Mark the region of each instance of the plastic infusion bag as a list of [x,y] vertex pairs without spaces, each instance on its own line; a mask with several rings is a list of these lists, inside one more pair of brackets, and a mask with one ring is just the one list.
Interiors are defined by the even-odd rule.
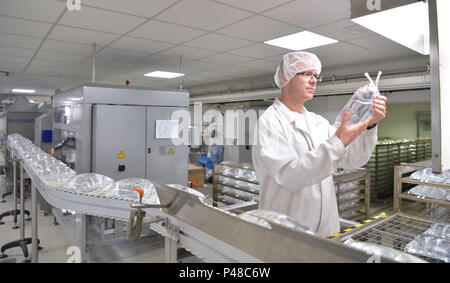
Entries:
[[350,117],[348,123],[349,126],[356,124],[363,121],[369,117],[373,114],[373,99],[379,95],[378,85],[379,79],[382,73],[383,72],[379,71],[376,79],[375,84],[367,72],[366,71],[365,75],[368,79],[370,83],[364,86],[357,89],[356,91],[346,104],[339,114],[334,125],[337,129],[339,127],[342,121],[342,117],[346,111],[350,111]]

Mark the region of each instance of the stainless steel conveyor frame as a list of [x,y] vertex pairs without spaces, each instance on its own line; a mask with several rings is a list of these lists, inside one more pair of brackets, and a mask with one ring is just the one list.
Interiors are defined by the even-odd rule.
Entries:
[[[326,239],[285,227],[269,221],[271,229],[266,228],[243,220],[233,213],[216,208],[204,202],[202,198],[177,188],[152,181],[156,189],[163,208],[146,208],[146,220],[150,220],[152,229],[165,236],[166,262],[173,262],[177,260],[177,253],[178,247],[183,247],[208,262],[366,262],[372,256],[362,251],[349,247],[338,241]],[[131,206],[134,202],[122,199],[90,195],[86,193],[76,193],[59,189],[60,182],[43,180],[36,173],[33,168],[23,161],[24,168],[31,180],[32,196],[32,262],[38,262],[37,241],[38,232],[37,217],[37,206],[36,189],[52,206],[63,209],[72,210],[78,213],[115,219],[129,222],[129,215],[135,210]],[[23,159],[14,148],[10,148],[14,156]],[[389,262],[389,259],[381,258],[382,262]]]

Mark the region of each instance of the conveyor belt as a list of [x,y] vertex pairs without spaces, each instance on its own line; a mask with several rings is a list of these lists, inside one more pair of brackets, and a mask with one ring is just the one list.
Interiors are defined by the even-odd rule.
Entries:
[[[155,187],[161,204],[168,208],[154,209],[145,208],[147,220],[163,219],[150,225],[151,228],[166,237],[166,260],[172,261],[176,260],[176,251],[179,246],[184,247],[205,260],[216,262],[366,262],[370,256],[363,251],[349,247],[338,241],[326,239],[286,227],[270,221],[271,229],[244,220],[232,213],[214,207],[204,202],[202,198],[177,188],[158,183],[151,180]],[[24,168],[43,197],[54,207],[73,211],[83,214],[128,221],[133,202],[118,198],[79,193],[63,190],[58,186],[62,183],[55,181],[46,181],[40,178],[33,169],[26,161]],[[389,259],[382,258],[382,262],[390,262]],[[19,158],[18,152],[13,149],[14,153]]]
[[[82,193],[65,190],[58,187],[63,182],[53,180],[47,181],[40,179],[31,166],[28,166],[26,162],[24,168],[39,191],[49,204],[60,209],[74,211],[77,213],[124,221],[128,221],[129,219],[132,203],[139,203],[136,201],[131,201],[127,199],[122,199],[115,197],[97,195],[93,195],[88,193]],[[146,211],[147,220],[153,220],[157,217],[162,217],[160,209],[151,208],[147,208]]]

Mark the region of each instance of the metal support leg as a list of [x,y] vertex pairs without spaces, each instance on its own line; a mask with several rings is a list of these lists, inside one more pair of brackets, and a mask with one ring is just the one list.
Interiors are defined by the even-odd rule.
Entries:
[[401,184],[400,179],[402,176],[402,172],[401,174],[400,166],[394,166],[394,187],[393,206],[393,213],[395,213],[400,212],[401,208],[401,204],[400,195],[402,191],[402,182]]
[[1,203],[5,203],[6,201],[4,200],[5,196],[12,194],[12,190],[8,190],[8,186],[7,181],[6,171],[3,166],[2,172],[0,174],[0,178],[2,178],[1,182],[3,183],[5,190],[3,194],[2,195],[2,200],[0,201]]
[[165,238],[165,262],[168,263],[177,263],[178,261],[178,251],[179,235],[179,231],[178,227],[173,226],[169,221],[165,221],[165,226],[167,231],[167,235]]
[[83,214],[76,213],[75,216],[75,238],[76,246],[80,247],[81,255],[80,253],[82,263],[83,262],[87,262],[89,258],[89,256],[87,252],[87,240],[86,242],[87,233],[86,235],[87,216]]
[[25,239],[25,227],[24,208],[25,207],[24,200],[24,179],[23,177],[24,173],[23,164],[22,162],[18,163],[20,164],[20,239],[23,240]]
[[31,259],[33,263],[37,263],[38,261],[38,216],[37,195],[37,188],[32,181],[31,185],[32,213],[32,259]]
[[17,159],[14,159],[13,162],[13,212],[14,224],[13,229],[17,229],[18,228],[17,223]]
[[13,163],[13,192],[12,190],[13,196],[13,210],[4,213],[0,215],[0,225],[4,224],[4,222],[2,222],[2,219],[7,216],[13,216],[14,225],[13,225],[12,229],[18,229],[19,227],[17,224],[17,215],[19,215],[23,213],[27,214],[28,218],[30,216],[30,212],[26,210],[25,209],[22,213],[21,210],[17,209],[17,162],[21,160],[17,159],[14,158],[12,159]]
[[2,201],[0,201],[1,203],[5,203],[6,202],[4,198],[5,198],[5,196],[12,194],[12,190],[8,190],[7,177],[6,171],[7,171],[5,166],[7,165],[5,164],[9,161],[4,160],[6,161],[4,166],[2,166],[0,175],[3,175],[3,179],[2,181],[4,184],[5,191],[4,192],[2,195]]
[[29,253],[28,255],[27,245],[31,243],[31,239],[25,239],[25,221],[24,212],[25,208],[24,197],[25,192],[24,191],[24,173],[23,162],[19,162],[20,166],[20,242],[22,249],[23,252],[24,250],[24,256],[26,259],[22,262],[28,263],[32,261],[28,259]]
[[177,243],[170,238],[169,237],[165,237],[165,262],[168,263],[177,263],[178,250],[177,249]]
[[[24,200],[24,185],[23,187],[24,180],[23,176],[24,171],[22,162],[20,162],[20,217],[21,215],[20,222],[20,239],[6,244],[1,247],[1,253],[0,258],[4,258],[8,256],[4,252],[8,249],[16,247],[21,247],[23,254],[26,259],[23,262],[27,263],[31,261],[28,259],[29,255],[27,245],[31,244],[32,240],[31,238],[25,238],[25,228],[24,205],[25,207]],[[37,242],[39,245],[39,241],[37,238]]]

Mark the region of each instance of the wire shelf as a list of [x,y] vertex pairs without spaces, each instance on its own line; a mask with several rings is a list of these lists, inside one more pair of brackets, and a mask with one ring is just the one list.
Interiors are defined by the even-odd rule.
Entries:
[[[426,219],[411,216],[400,213],[397,213],[387,218],[370,225],[364,229],[355,229],[354,232],[344,234],[340,240],[343,241],[349,238],[351,238],[356,241],[366,242],[384,246],[404,252],[405,246],[409,243],[414,240],[415,237],[422,234],[428,230],[434,222]],[[440,262],[442,261],[422,256],[414,255],[425,260],[428,262]]]
[[450,224],[450,207],[446,207],[434,205],[432,205],[432,207],[424,212],[424,213],[419,216],[425,218],[440,223],[445,223]]

